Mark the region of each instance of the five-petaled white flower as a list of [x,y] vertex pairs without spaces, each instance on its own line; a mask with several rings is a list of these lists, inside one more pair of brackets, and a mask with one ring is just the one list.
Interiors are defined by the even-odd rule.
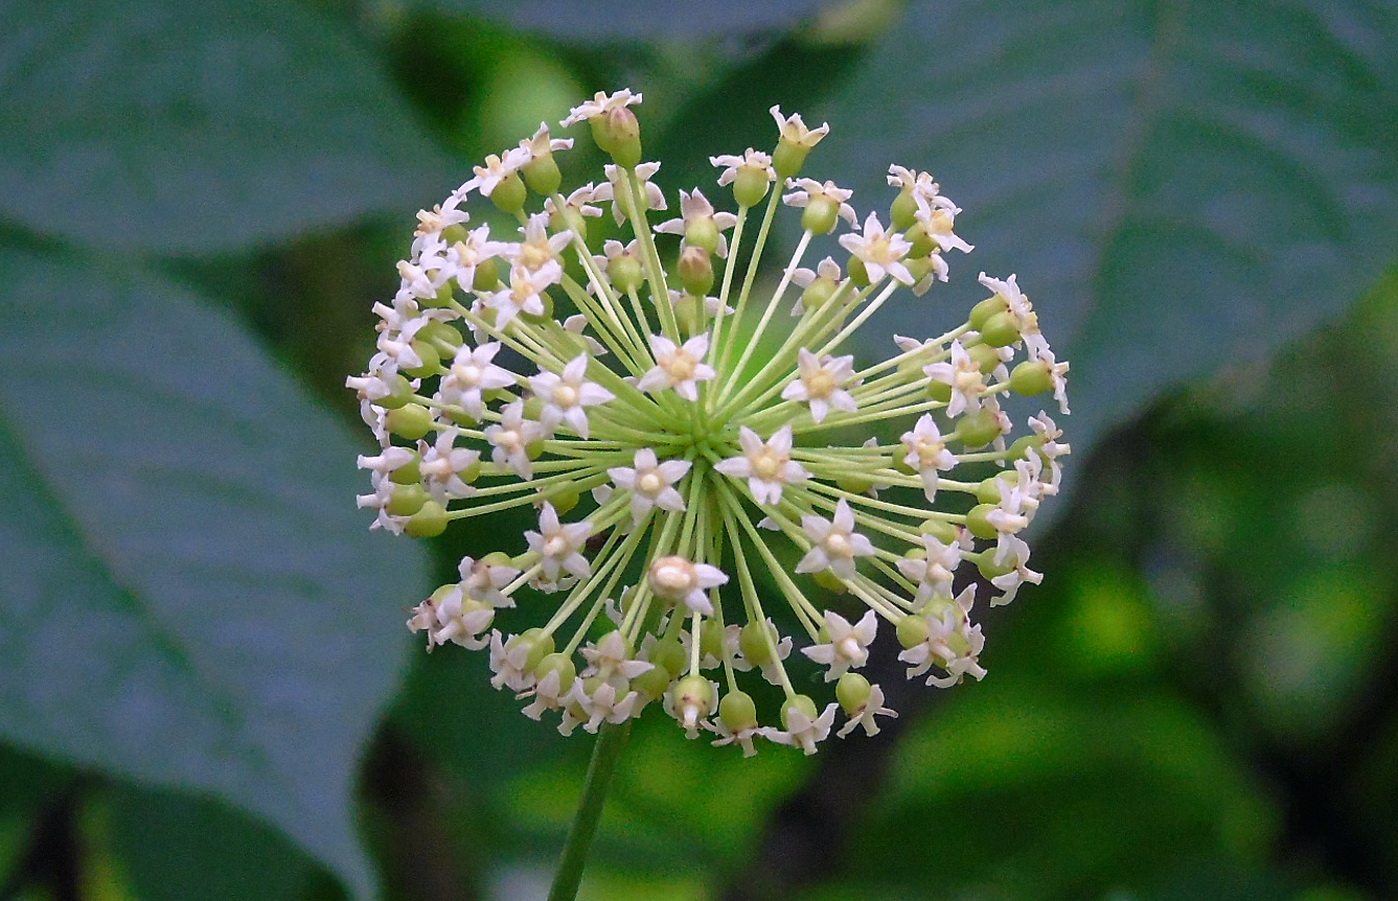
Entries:
[[642,448],[635,451],[633,467],[614,467],[607,470],[609,476],[619,488],[632,492],[631,507],[633,522],[640,523],[653,507],[657,506],[665,510],[682,511],[686,508],[683,498],[673,485],[689,471],[692,464],[685,460],[667,460],[661,464],[652,448]]
[[585,353],[570,361],[560,374],[543,372],[530,378],[530,385],[536,396],[544,402],[540,417],[543,427],[551,431],[561,422],[566,423],[581,438],[589,437],[588,419],[584,408],[605,403],[614,399],[615,394],[585,379],[589,358]]
[[803,653],[814,661],[827,667],[825,681],[834,681],[850,669],[862,667],[867,661],[869,645],[873,642],[877,634],[877,617],[874,610],[869,609],[857,624],[852,624],[835,611],[826,611],[824,631],[830,639],[827,643],[812,645],[802,649]]
[[524,535],[530,552],[539,554],[544,577],[550,581],[557,581],[561,568],[577,578],[583,578],[591,573],[590,564],[580,552],[592,532],[592,524],[585,520],[577,523],[561,524],[553,503],[545,502],[540,514],[540,532],[526,531]]
[[781,395],[784,400],[803,401],[808,403],[812,418],[817,423],[823,422],[831,408],[851,414],[857,410],[857,404],[852,394],[843,387],[854,377],[853,355],[819,357],[802,347],[798,353],[798,378],[786,386]]
[[813,546],[796,566],[797,573],[813,573],[829,568],[839,577],[845,579],[853,578],[856,571],[855,558],[859,556],[870,556],[876,552],[868,537],[854,532],[854,514],[847,501],[841,498],[831,520],[815,515],[805,515],[801,517],[802,527]]
[[783,485],[803,483],[809,479],[809,471],[790,458],[793,442],[793,434],[790,426],[784,426],[765,442],[750,428],[742,426],[739,433],[739,443],[743,451],[743,456],[727,458],[714,465],[716,471],[734,478],[747,478],[754,500],[760,504],[776,505],[781,500]]
[[709,564],[695,563],[685,557],[671,555],[658,559],[650,568],[648,574],[649,584],[656,594],[664,599],[684,603],[690,610],[712,616],[713,608],[705,592],[709,589],[728,583],[728,576],[719,568]]
[[895,231],[885,231],[876,212],[870,212],[863,225],[862,234],[847,233],[839,237],[839,243],[864,265],[870,284],[878,284],[886,274],[905,285],[912,285],[916,280],[902,261],[912,249],[912,244],[901,234]]
[[664,388],[671,388],[684,399],[695,402],[698,398],[697,383],[713,379],[716,373],[712,366],[702,362],[709,349],[709,335],[703,334],[689,339],[680,347],[664,336],[652,335],[649,342],[657,365],[646,372],[636,384],[640,390],[653,393]]

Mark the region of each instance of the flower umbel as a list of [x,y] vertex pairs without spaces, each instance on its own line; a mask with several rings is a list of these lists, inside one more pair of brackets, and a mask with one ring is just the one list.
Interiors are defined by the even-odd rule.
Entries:
[[[1057,493],[1066,445],[1055,422],[1042,411],[1016,436],[1007,396],[1048,394],[1066,415],[1068,362],[1056,359],[1015,276],[978,278],[991,294],[945,335],[898,339],[889,358],[861,365],[851,338],[885,304],[931,302],[920,295],[949,275],[945,254],[973,249],[952,230],[957,208],[927,173],[891,166],[892,205],[859,219],[844,188],[797,175],[826,130],[777,111],[772,150],[719,155],[715,202],[695,188],[669,198],[653,181],[660,163],[642,162],[637,93],[600,94],[571,112],[563,127],[586,122],[612,162],[582,187],[567,185],[557,161],[573,147],[547,128],[485,163],[440,205],[419,214],[397,296],[377,306],[379,342],[365,374],[348,379],[382,451],[359,459],[373,487],[358,503],[377,512],[374,526],[420,538],[441,534],[453,521],[527,509],[533,526],[460,566],[460,577],[417,605],[407,624],[433,647],[449,643],[488,651],[494,686],[517,692],[531,718],[557,715],[563,733],[626,721],[658,701],[692,738],[705,731],[751,755],[759,738],[813,753],[843,713],[839,735],[877,732],[886,694],[859,672],[891,630],[913,677],[941,687],[984,676],[981,629],[970,617],[976,592],[990,590],[989,606],[1011,601],[1024,583],[1039,583],[1023,533],[1045,498]],[[773,288],[757,280],[777,210],[800,218],[801,238]],[[787,669],[802,659],[818,664],[837,689],[820,702],[797,691]],[[739,677],[778,685],[785,701],[763,717]],[[607,201],[624,234],[588,235]],[[674,201],[683,215],[653,223]]]

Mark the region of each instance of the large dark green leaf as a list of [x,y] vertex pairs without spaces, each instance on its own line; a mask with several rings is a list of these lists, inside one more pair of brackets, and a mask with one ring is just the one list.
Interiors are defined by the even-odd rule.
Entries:
[[98,770],[225,798],[273,823],[365,895],[371,880],[351,826],[350,793],[360,749],[397,680],[403,648],[398,604],[421,588],[422,563],[410,544],[370,533],[352,498],[361,484],[352,443],[329,415],[313,406],[235,323],[153,274],[10,250],[0,252],[0,354],[6,362],[0,375],[0,572],[0,738]]
[[85,0],[79,3],[8,0],[0,37],[0,213],[35,230],[102,245],[180,252],[220,250],[272,239],[380,209],[411,209],[439,194],[447,168],[363,45],[337,25],[309,14],[300,4],[255,0],[215,0],[193,8],[173,0]]
[[498,20],[522,30],[546,33],[565,40],[680,39],[790,27],[830,5],[832,0],[777,0],[756,4],[739,0],[710,0],[701,4],[683,0],[519,0],[504,4],[489,0],[420,0],[445,9]]
[[[1039,307],[1046,335],[1072,364],[1074,411],[1069,436],[1078,451],[1170,385],[1246,357],[1260,356],[1346,307],[1377,279],[1398,242],[1398,8],[1364,0],[1290,2],[954,2],[919,0],[878,47],[828,115],[836,131],[814,160],[848,174],[857,199],[888,196],[874,181],[888,161],[932,170],[964,210],[957,230],[979,247],[969,259],[952,254],[953,279],[1016,273]],[[928,334],[929,306],[909,304],[892,325],[908,334]]]

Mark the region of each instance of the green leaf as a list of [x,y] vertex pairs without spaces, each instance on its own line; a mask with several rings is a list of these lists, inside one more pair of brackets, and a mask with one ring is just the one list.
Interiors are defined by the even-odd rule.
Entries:
[[233,321],[151,272],[103,268],[77,258],[0,249],[0,353],[7,363],[0,373],[0,486],[0,654],[8,673],[0,683],[0,738],[95,769],[225,799],[275,825],[364,896],[372,882],[351,825],[351,787],[360,750],[398,679],[403,649],[399,604],[422,588],[423,563],[411,544],[369,532],[352,499],[364,480],[355,469],[355,446],[327,413],[314,406]]
[[891,317],[893,330],[924,337],[948,294],[969,301],[984,296],[973,280],[981,269],[1001,278],[1015,271],[1040,310],[1045,335],[1072,365],[1069,439],[1080,454],[1106,428],[1136,413],[1166,388],[1244,358],[1260,356],[1341,311],[1377,279],[1398,243],[1398,16],[1392,4],[1322,0],[1282,3],[957,2],[918,0],[878,47],[828,115],[835,131],[810,166],[844,173],[866,205],[889,196],[881,171],[890,162],[934,171],[948,195],[965,208],[956,230],[978,248],[969,258],[949,253],[953,282]]
[[113,795],[111,812],[111,841],[136,894],[143,901],[184,901],[191,898],[246,899],[261,901],[292,901],[300,896],[311,872],[306,859],[273,830],[210,800],[122,787]]
[[174,0],[87,0],[79,5],[16,0],[7,3],[0,42],[0,213],[38,231],[103,246],[181,253],[229,250],[388,208],[399,210],[430,201],[448,177],[445,163],[364,46],[339,25],[308,13],[301,4],[253,0],[212,0],[195,10]]
[[832,0],[777,0],[754,4],[740,0],[713,0],[697,4],[684,0],[606,0],[602,2],[577,2],[573,0],[518,0],[505,4],[484,0],[420,0],[443,9],[501,21],[521,30],[545,33],[558,38],[574,41],[637,39],[684,39],[790,27],[832,4]]

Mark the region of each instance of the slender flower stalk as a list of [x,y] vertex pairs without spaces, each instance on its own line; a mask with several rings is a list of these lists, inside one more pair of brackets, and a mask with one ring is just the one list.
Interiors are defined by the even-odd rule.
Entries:
[[[1015,276],[978,278],[988,293],[955,329],[929,338],[899,338],[885,360],[860,361],[854,335],[885,305],[935,302],[923,295],[951,277],[946,255],[974,249],[955,230],[960,211],[926,172],[890,166],[890,207],[857,215],[846,188],[798,175],[829,126],[812,129],[772,108],[778,131],[773,149],[715,156],[719,188],[668,196],[655,182],[660,164],[643,160],[636,93],[600,94],[573,110],[562,126],[585,124],[613,162],[580,187],[567,189],[558,161],[573,141],[551,137],[548,126],[482,166],[434,210],[421,212],[396,296],[376,306],[378,347],[364,374],[349,379],[382,450],[359,458],[373,489],[358,499],[385,531],[431,538],[456,521],[525,508],[538,525],[460,562],[459,577],[418,604],[407,624],[433,648],[448,643],[488,652],[495,687],[515,692],[529,717],[555,719],[560,730],[616,734],[655,702],[691,736],[755,753],[761,740],[814,752],[832,731],[877,733],[886,695],[861,674],[881,631],[893,630],[910,677],[943,687],[984,676],[981,627],[970,619],[976,596],[988,583],[991,607],[1038,581],[1023,534],[1044,499],[1057,493],[1066,445],[1053,418],[1040,411],[1017,436],[1010,395],[1051,396],[1066,415],[1068,362],[1056,359]],[[800,217],[801,234],[790,257],[771,260],[776,216]],[[760,678],[782,690],[781,708],[764,712],[745,688]],[[818,665],[834,691],[820,701],[802,692],[813,680],[790,669]],[[605,203],[623,231],[619,240],[589,234]],[[514,231],[483,223],[491,208],[518,223]]]

